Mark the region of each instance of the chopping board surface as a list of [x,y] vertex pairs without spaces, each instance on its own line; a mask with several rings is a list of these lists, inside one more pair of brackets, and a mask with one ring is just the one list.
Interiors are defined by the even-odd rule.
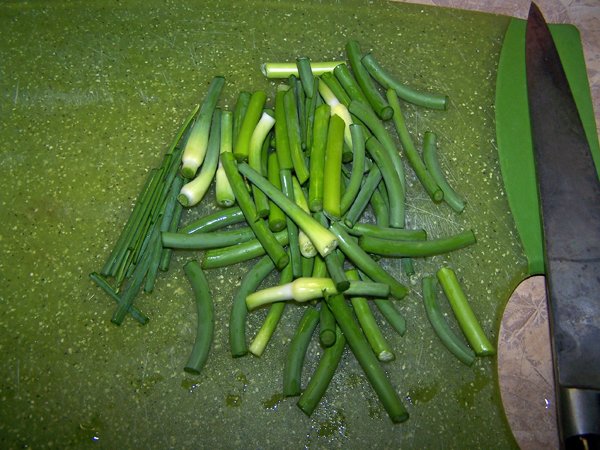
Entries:
[[[456,270],[483,328],[495,342],[504,304],[515,285],[527,273],[527,264],[504,193],[495,140],[494,101],[497,64],[508,17],[413,5],[355,1],[338,2],[162,2],[152,0],[104,6],[105,2],[6,2],[0,5],[0,48],[3,55],[0,82],[0,163],[6,175],[0,181],[0,199],[4,223],[1,230],[0,345],[4,363],[0,369],[0,441],[3,447],[54,446],[77,448],[98,443],[107,447],[227,447],[231,448],[332,447],[430,447],[513,448],[515,444],[501,409],[494,359],[479,359],[472,368],[465,367],[444,349],[427,322],[420,293],[420,277],[448,264]],[[462,215],[430,202],[409,169],[408,224],[425,228],[431,237],[441,237],[472,227],[479,243],[465,250],[416,262],[417,275],[411,280],[402,275],[399,261],[383,260],[382,264],[414,289],[398,306],[409,323],[404,338],[383,326],[398,356],[384,367],[411,413],[408,423],[392,425],[351,354],[347,351],[322,404],[309,419],[296,407],[294,399],[280,399],[283,363],[287,346],[303,308],[288,306],[272,342],[262,358],[230,359],[226,328],[230,299],[249,264],[207,272],[215,301],[217,329],[211,355],[202,375],[193,378],[182,370],[193,341],[196,320],[191,290],[181,268],[194,253],[179,253],[168,273],[160,274],[154,294],[141,296],[136,303],[152,320],[144,328],[129,320],[119,328],[110,323],[113,305],[87,278],[88,273],[101,267],[129,213],[149,168],[156,166],[181,122],[202,98],[213,75],[225,75],[227,82],[220,105],[231,109],[239,90],[266,89],[272,96],[276,85],[260,76],[261,62],[291,60],[302,55],[321,60],[344,58],[343,45],[354,37],[402,81],[418,89],[444,92],[452,100],[448,111],[432,111],[406,105],[407,123],[419,147],[425,130],[438,133],[441,164],[469,204]],[[314,341],[309,349],[304,375],[306,381],[317,363],[321,348]],[[259,328],[265,312],[249,314],[249,337]],[[184,223],[212,209],[208,202],[185,213]]]

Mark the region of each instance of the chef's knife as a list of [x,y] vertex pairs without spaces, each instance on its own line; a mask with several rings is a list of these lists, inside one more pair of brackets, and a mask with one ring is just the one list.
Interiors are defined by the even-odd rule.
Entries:
[[544,241],[546,282],[548,297],[560,440],[564,448],[600,448],[600,184],[580,117],[548,26],[536,5],[532,3],[526,29],[526,74],[536,172],[538,184]]

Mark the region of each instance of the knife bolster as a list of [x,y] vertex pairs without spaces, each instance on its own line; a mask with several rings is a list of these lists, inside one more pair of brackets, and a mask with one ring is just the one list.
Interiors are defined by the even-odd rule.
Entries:
[[561,435],[562,447],[568,450],[584,448],[595,449],[600,448],[600,390],[573,388],[558,386],[559,428]]

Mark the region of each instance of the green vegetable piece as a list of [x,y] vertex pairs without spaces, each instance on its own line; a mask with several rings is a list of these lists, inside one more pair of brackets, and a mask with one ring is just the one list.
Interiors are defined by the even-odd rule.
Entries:
[[406,421],[409,415],[402,403],[395,389],[390,382],[357,323],[349,306],[347,305],[343,294],[337,294],[326,298],[327,303],[335,317],[337,322],[348,342],[351,349],[366,375],[368,380],[378,396],[393,423],[398,423]]
[[189,179],[194,177],[198,169],[203,162],[205,157],[208,145],[210,127],[217,101],[224,85],[225,81],[224,77],[218,76],[212,80],[205,98],[200,109],[198,116],[190,132],[183,151],[181,172],[184,177]]
[[258,187],[290,217],[306,234],[316,247],[320,255],[324,257],[337,247],[337,241],[334,235],[330,231],[323,227],[313,218],[301,208],[291,201],[280,191],[276,188],[263,177],[244,163],[239,164],[239,172],[247,177],[250,182]]
[[237,357],[244,356],[248,351],[245,334],[246,326],[247,310],[245,300],[248,295],[256,290],[261,283],[274,269],[274,265],[270,257],[264,256],[247,272],[233,298],[229,322],[229,338],[232,357]]
[[441,169],[438,161],[436,148],[437,146],[437,137],[435,133],[427,131],[424,135],[423,148],[423,159],[428,171],[444,193],[443,199],[452,209],[458,213],[461,213],[465,207],[465,201],[449,184]]
[[321,302],[320,308],[319,331],[319,339],[322,347],[326,348],[331,346],[335,344],[336,336],[336,325],[335,318],[329,309],[326,302]]
[[272,258],[276,268],[279,270],[286,266],[289,260],[288,255],[263,220],[255,220],[257,216],[256,210],[253,202],[246,188],[246,186],[238,170],[234,157],[232,153],[224,153],[222,156],[223,166],[235,195],[240,208],[243,212],[247,222],[253,230],[258,240],[268,255]]
[[434,109],[439,109],[444,110],[448,107],[449,98],[444,95],[420,92],[402,84],[395,79],[387,72],[383,69],[375,59],[372,54],[369,53],[362,58],[362,62],[364,66],[375,80],[381,84],[386,89],[394,89],[399,97],[408,102],[416,105]]
[[340,223],[334,223],[329,227],[333,234],[337,237],[340,249],[355,266],[369,277],[375,281],[389,285],[391,294],[394,298],[401,299],[407,295],[408,291],[406,287],[399,282],[387,272],[364,251],[358,245],[345,231]]
[[248,106],[241,125],[239,131],[233,150],[233,154],[238,161],[244,161],[248,158],[250,142],[253,133],[263,112],[263,110],[266,100],[266,92],[259,90],[252,93],[249,101]]
[[338,220],[341,216],[341,177],[343,141],[343,136],[345,124],[343,120],[337,115],[333,115],[330,120],[328,131],[324,167],[323,194],[323,210],[328,217]]
[[[254,355],[260,357],[263,353],[275,330],[279,322],[285,308],[285,302],[280,302],[271,305],[268,313],[261,327],[255,337],[252,341],[249,348],[250,352]],[[288,264],[280,273],[279,283],[282,284],[290,282],[293,278],[293,274],[291,268],[291,264]],[[244,309],[245,307],[245,298],[244,300]]]
[[392,89],[389,89],[386,94],[390,105],[393,110],[393,121],[406,156],[416,175],[430,197],[436,203],[442,202],[444,194],[421,159],[416,149],[405,122],[404,118],[396,92]]
[[182,205],[186,207],[190,207],[196,205],[203,199],[209,188],[215,176],[219,160],[221,128],[221,112],[219,108],[215,108],[210,129],[210,133],[205,160],[198,175],[191,181],[183,186],[180,193],[177,198]]
[[[276,204],[269,200],[269,213],[268,220],[269,228],[274,232],[283,230],[286,226],[286,216],[280,208]],[[268,154],[267,173],[267,178],[275,187],[281,190],[282,188],[281,184],[279,163],[275,151]]]
[[[379,360],[384,362],[393,360],[395,356],[391,347],[383,335],[376,321],[368,304],[368,300],[364,297],[358,296],[351,296],[350,300],[355,314],[368,342]],[[349,280],[355,281],[360,279],[357,270],[349,270],[346,273]]]
[[215,231],[222,228],[239,223],[244,222],[245,218],[241,209],[237,205],[223,210],[219,210],[195,220],[187,225],[178,230],[179,232],[184,233],[206,232]]
[[[299,73],[297,63],[289,62],[269,62],[261,64],[261,71],[265,77],[275,79],[285,79],[292,75],[299,76]],[[310,67],[314,76],[322,75],[323,73],[330,72],[338,65],[345,64],[344,61],[320,61],[316,62],[311,62]]]
[[371,77],[361,61],[362,56],[359,45],[357,41],[352,40],[347,42],[346,47],[346,53],[348,58],[357,82],[369,103],[378,116],[383,120],[389,120],[395,112],[392,109],[381,95],[375,86]]
[[314,212],[322,210],[323,204],[323,193],[324,175],[325,157],[327,145],[327,139],[330,117],[330,108],[327,104],[323,104],[316,108],[315,114],[312,149],[311,150],[310,165],[309,192],[309,209]]
[[307,167],[302,149],[301,138],[301,131],[297,104],[294,89],[289,89],[285,94],[283,99],[284,101],[285,116],[288,136],[289,151],[293,165],[294,172],[302,185],[309,179],[309,172]]
[[489,341],[479,323],[463,291],[453,270],[445,266],[437,272],[437,277],[447,297],[458,322],[467,340],[477,356],[490,356],[496,353],[495,349]]
[[184,270],[191,284],[195,298],[197,311],[197,328],[195,341],[190,355],[184,369],[188,373],[196,374],[200,373],[207,360],[212,342],[214,330],[214,308],[209,286],[206,278],[199,264],[195,261],[190,261],[184,265]]
[[[215,178],[215,191],[216,203],[222,207],[232,207],[235,203],[235,196],[226,175],[219,157],[219,161]],[[221,115],[221,126],[220,153],[231,152],[233,144],[233,114],[229,111],[223,111]]]
[[303,364],[308,346],[314,331],[319,321],[319,311],[315,308],[309,305],[306,309],[299,323],[295,334],[290,344],[285,362],[283,380],[283,396],[296,396],[301,394],[301,377]]
[[434,330],[446,348],[453,354],[463,363],[468,366],[472,365],[475,359],[475,355],[473,351],[459,339],[449,326],[444,317],[439,307],[434,290],[434,278],[431,276],[427,276],[422,279],[423,300],[427,316]]
[[[259,239],[252,239],[242,243],[216,249],[207,250],[204,254],[202,261],[202,269],[208,269],[219,268],[246,261],[264,255],[266,251],[265,247]],[[284,231],[272,234],[276,245],[282,248],[288,243],[288,234]],[[288,255],[284,253],[285,257],[278,258],[278,261],[283,261],[287,263],[289,260]]]
[[472,230],[466,230],[455,235],[438,239],[410,241],[391,240],[363,234],[359,239],[359,244],[361,248],[367,252],[388,257],[426,257],[445,253],[457,250],[476,243],[476,237]]

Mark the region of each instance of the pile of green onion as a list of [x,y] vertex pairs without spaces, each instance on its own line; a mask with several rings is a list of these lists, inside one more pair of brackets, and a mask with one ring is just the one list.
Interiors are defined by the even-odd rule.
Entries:
[[[370,53],[363,56],[356,40],[346,44],[347,61],[313,63],[304,56],[291,63],[267,63],[261,68],[266,77],[282,79],[269,106],[266,91],[240,92],[232,112],[217,107],[226,79],[215,76],[202,103],[183,124],[159,169],[153,170],[115,247],[101,271],[89,276],[118,303],[112,321],[119,325],[128,313],[142,324],[149,320],[133,304],[142,287],[151,292],[158,269],[167,270],[173,249],[202,250],[201,259],[188,261],[183,267],[195,294],[198,312],[197,337],[184,370],[199,374],[208,357],[214,332],[213,304],[204,272],[257,258],[232,300],[229,333],[232,357],[263,354],[288,302],[302,303],[305,309],[285,360],[283,395],[299,396],[298,405],[308,416],[316,409],[337,367],[347,343],[393,422],[404,422],[409,415],[381,365],[395,358],[394,351],[380,329],[371,308],[376,307],[393,329],[403,336],[407,325],[391,299],[401,300],[410,290],[377,262],[380,257],[401,258],[407,274],[413,273],[411,260],[458,250],[477,242],[471,229],[452,236],[430,239],[424,230],[405,228],[406,160],[432,202],[444,202],[459,214],[466,204],[445,179],[437,161],[435,133],[426,132],[422,152],[417,151],[405,123],[400,101],[442,110],[448,105],[447,96],[418,92],[395,81]],[[436,274],[468,343],[452,332],[435,299],[435,277],[427,276],[422,279],[424,306],[429,320],[443,343],[460,361],[470,366],[477,356],[494,355],[494,350],[481,328],[452,269],[443,266]],[[179,224],[182,211],[203,201],[214,182],[215,200],[221,209],[183,226]],[[316,327],[323,352],[319,363],[307,386],[300,386],[304,357]],[[265,321],[249,345],[246,339],[246,317],[254,308],[269,308]],[[257,290],[261,284],[272,271],[279,271],[279,285]],[[366,210],[372,210],[376,223],[368,223]],[[401,150],[397,146],[390,129],[395,130]]]

